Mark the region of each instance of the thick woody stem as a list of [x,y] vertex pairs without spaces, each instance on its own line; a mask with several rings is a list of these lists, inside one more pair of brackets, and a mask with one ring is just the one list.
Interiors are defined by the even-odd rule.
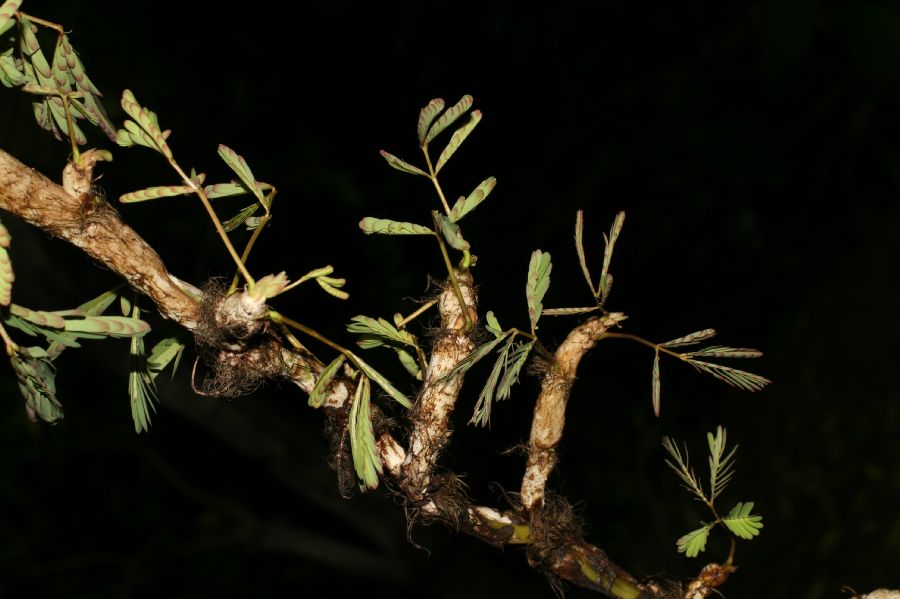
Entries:
[[[169,274],[161,258],[133,229],[123,222],[116,211],[107,205],[95,202],[90,192],[92,170],[97,157],[89,151],[82,154],[79,164],[69,164],[64,171],[63,186],[59,185],[0,149],[0,208],[17,216],[48,233],[72,243],[106,267],[122,276],[127,282],[150,298],[162,314],[190,330],[197,328],[200,314],[199,301],[201,291]],[[282,347],[283,374],[307,393],[311,391],[323,366],[310,352]],[[352,394],[348,381],[335,381],[325,403],[327,407],[340,408]]]
[[470,323],[477,320],[476,297],[470,272],[458,270],[456,276],[465,306],[461,306],[454,289],[448,283],[439,298],[438,305],[441,321],[441,329],[434,342],[430,359],[424,378],[422,389],[416,405],[408,452],[403,465],[403,478],[404,490],[411,499],[418,501],[426,494],[435,463],[450,437],[449,419],[463,383],[463,375],[447,378],[448,374],[473,350],[474,345],[467,333],[466,322],[466,309]]
[[530,511],[543,505],[546,482],[556,463],[556,447],[561,439],[565,421],[565,411],[571,388],[575,380],[578,364],[586,352],[591,349],[607,330],[626,318],[622,313],[611,313],[604,316],[589,319],[572,330],[554,354],[555,360],[549,373],[544,376],[541,389],[535,408],[529,442],[526,468],[521,487],[521,499],[524,507]]
[[196,328],[199,314],[199,303],[181,288],[177,280],[168,273],[159,255],[131,228],[122,222],[115,210],[104,203],[95,203],[89,192],[93,161],[87,160],[82,168],[70,163],[66,171],[66,190],[39,173],[0,149],[0,208],[16,215],[52,235],[68,241],[120,275],[134,287],[148,296],[156,303],[163,315],[190,329]]

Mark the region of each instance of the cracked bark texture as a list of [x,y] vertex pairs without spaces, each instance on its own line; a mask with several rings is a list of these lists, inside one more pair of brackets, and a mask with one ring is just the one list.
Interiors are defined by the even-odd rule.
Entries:
[[459,270],[455,273],[465,306],[461,306],[452,286],[446,285],[439,298],[438,305],[441,321],[441,328],[433,344],[432,352],[423,381],[423,386],[416,404],[408,454],[402,467],[405,493],[415,501],[422,500],[430,483],[430,478],[438,457],[447,444],[450,436],[449,419],[463,383],[463,376],[459,375],[448,378],[448,374],[473,350],[474,345],[466,328],[466,310],[472,323],[476,323],[477,313],[475,306],[476,299],[471,272]]

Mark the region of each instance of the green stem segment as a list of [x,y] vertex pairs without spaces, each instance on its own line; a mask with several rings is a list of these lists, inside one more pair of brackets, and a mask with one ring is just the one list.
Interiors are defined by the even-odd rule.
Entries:
[[187,176],[177,163],[173,159],[169,159],[170,164],[176,171],[185,183],[191,187],[199,198],[214,224],[216,230],[234,261],[238,270],[247,282],[251,288],[255,285],[255,281],[247,269],[230,240],[209,200],[202,188],[197,185],[192,179]]
[[652,342],[639,336],[627,333],[606,332],[603,336],[605,338],[613,338],[626,339],[634,341],[658,351],[662,352],[682,360],[685,360],[680,354],[667,348],[666,347]]
[[428,150],[427,145],[423,145],[422,150],[424,154],[429,173],[429,177],[433,184],[437,192],[446,214],[449,216],[450,212],[450,208],[438,180],[432,164]]

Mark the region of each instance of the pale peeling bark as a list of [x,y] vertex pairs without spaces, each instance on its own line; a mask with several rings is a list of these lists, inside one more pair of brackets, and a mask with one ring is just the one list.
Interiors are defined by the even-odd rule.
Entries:
[[556,463],[556,447],[561,440],[565,421],[565,411],[571,388],[575,380],[578,365],[585,353],[592,348],[608,329],[626,318],[622,313],[612,313],[605,316],[589,319],[572,330],[556,351],[551,369],[543,378],[541,389],[535,408],[529,442],[526,469],[521,488],[521,499],[525,508],[531,510],[541,506],[544,498],[546,482]]
[[[190,330],[196,329],[200,316],[201,290],[169,274],[157,252],[133,229],[122,221],[118,213],[106,203],[95,203],[90,192],[92,171],[98,155],[84,152],[79,168],[70,163],[63,173],[63,185],[59,185],[0,149],[0,209],[14,214],[51,235],[66,240],[81,249],[104,266],[123,277],[132,287],[143,293],[155,303],[161,314]],[[289,378],[308,394],[324,366],[308,352],[285,346],[281,350],[285,378]],[[326,406],[341,409],[353,394],[346,381],[337,380],[326,401]]]
[[26,166],[0,149],[0,208],[14,214],[52,235],[70,242],[121,276],[131,285],[148,296],[156,303],[163,315],[190,329],[196,328],[200,309],[197,300],[189,295],[167,271],[159,255],[131,228],[122,222],[117,213],[105,203],[95,203],[89,192],[84,192],[84,179],[89,180],[93,164],[90,160],[85,166],[86,176],[76,176],[71,165],[66,178],[71,194],[38,172]]
[[447,285],[440,295],[438,305],[441,321],[441,328],[434,342],[430,359],[424,378],[421,392],[416,404],[408,454],[403,465],[403,483],[407,494],[414,500],[422,499],[427,490],[435,463],[450,438],[449,419],[463,383],[463,375],[447,378],[448,374],[473,350],[474,345],[466,328],[466,310],[472,325],[477,321],[476,298],[471,275],[468,271],[457,271],[456,276],[465,306],[461,305],[452,285]]

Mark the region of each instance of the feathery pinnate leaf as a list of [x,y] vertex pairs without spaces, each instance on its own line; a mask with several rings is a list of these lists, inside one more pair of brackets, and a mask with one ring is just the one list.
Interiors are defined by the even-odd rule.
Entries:
[[369,380],[363,376],[358,383],[349,418],[348,428],[355,471],[362,484],[360,486],[362,491],[378,488],[378,477],[383,471],[381,459],[376,446],[370,413],[370,391]]

